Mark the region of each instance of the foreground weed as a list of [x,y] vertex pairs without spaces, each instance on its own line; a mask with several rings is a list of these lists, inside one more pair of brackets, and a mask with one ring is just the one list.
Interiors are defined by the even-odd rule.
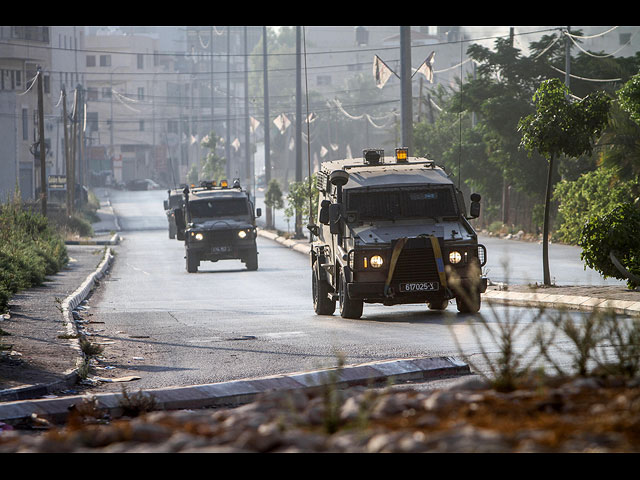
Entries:
[[129,394],[124,386],[122,388],[122,397],[119,401],[119,406],[122,410],[122,415],[129,417],[136,417],[144,413],[150,412],[156,409],[157,406],[155,398],[153,395],[146,393],[141,390],[134,394]]

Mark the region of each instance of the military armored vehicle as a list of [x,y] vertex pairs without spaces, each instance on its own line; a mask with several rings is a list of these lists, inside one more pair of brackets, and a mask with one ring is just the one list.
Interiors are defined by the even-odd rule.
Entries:
[[317,314],[333,315],[337,301],[343,318],[361,318],[364,303],[380,303],[386,305],[425,303],[430,309],[444,310],[454,298],[459,312],[474,313],[480,309],[482,292],[486,291],[487,281],[481,271],[486,262],[486,248],[478,243],[477,235],[467,219],[479,217],[480,195],[472,193],[469,216],[461,192],[442,169],[429,159],[409,157],[406,149],[397,149],[395,159],[385,160],[383,150],[364,150],[362,158],[324,162],[316,178],[319,193],[318,224],[307,226],[315,237],[311,247],[312,289],[314,309]]
[[175,209],[183,209],[183,203],[184,199],[183,192],[184,187],[177,189],[171,189],[167,191],[169,197],[164,202],[164,207],[168,222],[169,239],[175,239],[177,234],[180,240],[184,240],[183,235],[184,232],[178,232],[175,220]]
[[218,186],[213,182],[202,182],[199,188],[187,188],[183,189],[184,207],[175,211],[177,229],[184,231],[186,268],[189,273],[196,273],[201,261],[216,261],[226,259],[240,259],[248,270],[258,270],[258,258],[255,219],[261,215],[261,209],[257,208],[254,215],[254,207],[247,192],[242,189],[237,179],[230,188],[225,180]]

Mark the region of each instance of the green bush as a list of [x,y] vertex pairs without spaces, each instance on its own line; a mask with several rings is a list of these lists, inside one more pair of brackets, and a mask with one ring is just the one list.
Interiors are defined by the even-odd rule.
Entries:
[[15,200],[9,203],[0,205],[0,312],[5,311],[11,297],[20,290],[41,284],[45,279],[47,275],[51,275],[62,269],[68,260],[67,250],[62,237],[40,213],[25,210],[19,201]]
[[615,252],[616,257],[623,266],[634,276],[640,275],[640,226],[640,209],[630,203],[615,206],[608,214],[592,217],[584,226],[579,243],[583,249],[581,257],[589,267],[601,273],[605,278],[610,277],[626,280],[630,289],[640,286],[638,282],[629,279],[620,272],[611,261],[609,254]]
[[604,215],[612,210],[615,206],[633,201],[633,183],[618,181],[612,169],[598,168],[599,169],[584,174],[574,181],[561,181],[554,190],[554,199],[559,201],[558,218],[559,226],[554,236],[557,241],[576,245],[580,239],[584,225],[588,219]]

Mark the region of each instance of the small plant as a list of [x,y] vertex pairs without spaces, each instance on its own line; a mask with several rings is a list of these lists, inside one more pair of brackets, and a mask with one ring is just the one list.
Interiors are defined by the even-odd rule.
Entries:
[[82,336],[79,338],[79,342],[81,350],[85,355],[89,357],[98,355],[102,353],[105,347],[91,343],[86,337]]
[[141,390],[135,394],[129,394],[124,386],[122,388],[122,397],[119,401],[119,406],[122,410],[123,416],[132,417],[136,417],[144,413],[152,411],[157,407],[155,398],[153,395],[145,393]]

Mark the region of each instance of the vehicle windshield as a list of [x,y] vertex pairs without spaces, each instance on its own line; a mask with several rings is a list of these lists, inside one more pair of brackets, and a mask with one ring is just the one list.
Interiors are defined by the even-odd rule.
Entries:
[[394,220],[403,219],[448,217],[458,217],[458,211],[452,187],[448,185],[444,186],[427,186],[375,189],[369,189],[365,191],[352,190],[347,192],[346,210],[349,214],[353,212],[356,216],[355,221],[365,221],[390,219]]
[[173,194],[169,196],[169,206],[172,208],[179,207],[182,205],[183,201],[183,196],[182,194],[176,195]]
[[249,215],[248,201],[243,198],[223,198],[219,199],[208,199],[189,201],[189,210],[192,218],[217,218],[238,216]]

